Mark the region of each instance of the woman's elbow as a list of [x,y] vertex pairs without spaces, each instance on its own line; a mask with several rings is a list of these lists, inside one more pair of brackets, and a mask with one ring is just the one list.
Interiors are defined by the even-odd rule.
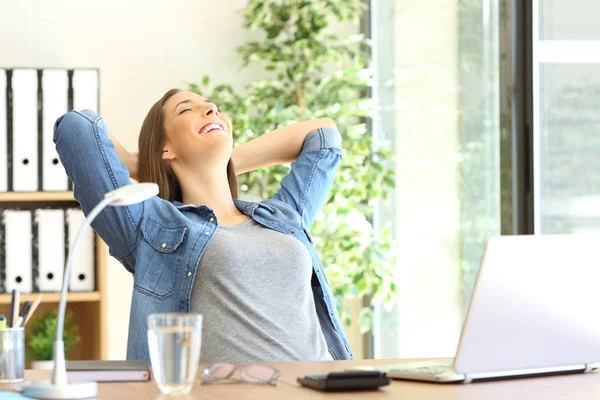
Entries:
[[69,141],[80,129],[84,123],[84,117],[70,110],[69,112],[59,117],[55,123],[54,128],[54,135],[53,139],[55,144],[65,141]]
[[325,128],[337,128],[337,127],[333,119],[329,118],[323,118],[319,119],[319,124],[323,126],[320,127]]
[[93,134],[94,126],[94,115],[86,112],[86,110],[82,112],[70,111],[58,118],[54,126],[54,135],[53,140],[56,145],[60,141],[68,141],[75,140],[82,137],[88,131]]

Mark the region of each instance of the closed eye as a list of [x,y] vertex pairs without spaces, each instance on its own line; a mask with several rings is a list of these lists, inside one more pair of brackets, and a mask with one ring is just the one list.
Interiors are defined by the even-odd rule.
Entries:
[[180,115],[187,111],[191,111],[191,109],[183,109],[180,113],[179,111],[179,115]]

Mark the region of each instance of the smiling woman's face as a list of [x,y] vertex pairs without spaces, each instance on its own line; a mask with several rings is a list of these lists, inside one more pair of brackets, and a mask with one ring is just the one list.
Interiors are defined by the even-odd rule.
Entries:
[[208,167],[216,167],[219,163],[226,166],[231,155],[233,144],[231,120],[225,114],[220,112],[215,104],[209,100],[193,92],[182,91],[174,95],[166,101],[162,109],[164,117],[164,126],[166,134],[165,144],[163,150],[163,159],[170,163],[196,164],[200,163]]

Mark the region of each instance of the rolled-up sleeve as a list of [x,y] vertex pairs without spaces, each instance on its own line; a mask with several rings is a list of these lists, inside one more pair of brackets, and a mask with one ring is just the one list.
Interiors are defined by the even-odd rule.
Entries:
[[337,149],[341,150],[342,146],[342,138],[340,132],[335,128],[321,128],[311,132],[305,139],[302,148],[302,152],[315,151],[325,149]]
[[304,141],[300,155],[292,165],[290,173],[282,180],[280,188],[273,198],[286,203],[295,209],[301,216],[305,228],[310,229],[318,213],[326,200],[329,193],[338,167],[342,160],[342,137],[337,128],[318,128],[308,134]]

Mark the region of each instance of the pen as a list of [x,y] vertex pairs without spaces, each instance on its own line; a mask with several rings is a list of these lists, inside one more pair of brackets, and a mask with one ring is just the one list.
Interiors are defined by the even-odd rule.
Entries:
[[12,327],[13,316],[14,310],[14,306],[16,291],[13,289],[11,293],[11,299],[9,313],[9,318],[7,322],[8,327]]
[[15,299],[12,312],[13,312],[13,316],[12,323],[11,327],[16,327],[17,320],[19,315],[20,303],[20,293],[19,291],[15,291]]
[[23,323],[24,320],[29,312],[31,306],[31,302],[30,301],[26,301],[23,306],[21,310],[18,318],[15,327],[21,327]]
[[6,327],[6,317],[4,315],[0,315],[0,329],[5,329]]
[[33,303],[31,306],[29,311],[26,317],[25,318],[23,325],[24,327],[28,322],[29,320],[36,310],[40,303],[42,299],[43,295],[41,294],[39,294],[37,298]]

